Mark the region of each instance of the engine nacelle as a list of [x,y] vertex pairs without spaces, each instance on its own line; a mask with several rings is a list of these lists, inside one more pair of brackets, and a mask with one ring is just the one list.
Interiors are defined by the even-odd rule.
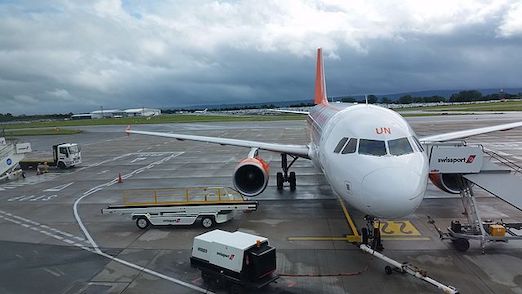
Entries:
[[455,194],[460,194],[460,186],[462,182],[461,175],[457,174],[442,173],[430,172],[429,177],[432,183],[440,189],[448,193]]
[[256,196],[263,192],[268,184],[269,174],[269,165],[265,161],[258,157],[250,157],[241,161],[236,168],[233,177],[233,183],[235,188],[243,195],[250,197]]

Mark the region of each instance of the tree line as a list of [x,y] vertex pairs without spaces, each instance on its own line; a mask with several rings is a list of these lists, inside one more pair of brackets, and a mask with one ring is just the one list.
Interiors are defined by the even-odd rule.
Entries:
[[[389,104],[400,104],[423,103],[452,102],[464,102],[485,101],[509,99],[518,99],[522,98],[522,93],[515,94],[503,93],[495,93],[487,95],[483,95],[479,90],[465,90],[453,94],[448,98],[436,95],[434,96],[418,97],[410,95],[405,95],[400,97],[396,100],[393,100],[385,96],[380,98],[374,95],[368,95],[367,98],[370,104],[378,103]],[[365,100],[357,99],[353,97],[341,97],[339,100],[346,103],[365,103]]]
[[0,122],[21,121],[25,121],[46,120],[52,120],[69,118],[74,114],[72,113],[60,114],[56,114],[34,115],[24,115],[26,114],[18,115],[14,115],[10,113],[6,113],[4,114],[0,113]]

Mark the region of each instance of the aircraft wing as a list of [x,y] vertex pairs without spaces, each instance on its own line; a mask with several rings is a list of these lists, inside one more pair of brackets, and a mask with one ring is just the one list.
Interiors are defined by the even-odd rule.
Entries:
[[310,113],[306,111],[291,110],[277,109],[270,109],[270,111],[277,112],[285,113],[298,114],[307,115]]
[[304,158],[310,159],[309,154],[309,145],[296,145],[286,144],[270,143],[255,141],[222,138],[218,137],[212,137],[193,135],[180,134],[144,131],[138,131],[126,129],[126,133],[131,134],[138,134],[171,138],[183,141],[184,140],[196,141],[226,145],[253,148],[258,148],[264,150],[280,153],[284,153]]
[[487,133],[497,131],[509,130],[510,129],[522,126],[522,122],[514,122],[516,123],[511,123],[493,126],[465,130],[452,132],[429,136],[418,138],[424,144],[432,142],[438,142],[454,140]]

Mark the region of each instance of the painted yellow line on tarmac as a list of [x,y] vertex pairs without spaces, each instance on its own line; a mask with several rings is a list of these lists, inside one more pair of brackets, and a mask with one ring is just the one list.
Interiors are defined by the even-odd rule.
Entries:
[[393,241],[393,240],[400,241],[418,241],[427,240],[431,240],[431,238],[427,237],[391,237],[381,236],[382,240]]
[[[361,242],[360,236],[356,236],[350,235],[352,236],[339,237],[341,236],[305,236],[287,237],[288,241],[338,241],[357,242]],[[382,240],[410,241],[427,240],[432,240],[428,237],[400,237],[382,236]]]
[[346,207],[342,198],[338,197],[339,201],[346,219],[348,223],[353,235],[356,237],[360,237],[357,229]]
[[347,241],[347,237],[343,237],[323,236],[319,236],[313,237],[315,236],[311,236],[309,237],[288,237],[288,240],[291,241]]

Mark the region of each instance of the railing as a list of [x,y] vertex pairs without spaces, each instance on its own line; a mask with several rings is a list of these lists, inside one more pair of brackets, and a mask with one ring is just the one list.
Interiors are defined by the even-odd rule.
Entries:
[[8,144],[4,146],[2,145],[0,145],[0,158],[3,158],[9,154],[13,153],[15,149],[15,146],[12,144]]
[[484,148],[482,148],[484,153],[488,154],[490,156],[498,161],[511,169],[516,173],[520,173],[522,171],[522,167],[521,167],[508,158],[497,153],[491,150],[488,150]]
[[123,204],[134,206],[141,205],[154,205],[177,204],[189,204],[235,202],[244,200],[243,196],[231,189],[224,187],[191,187],[187,188],[177,188],[148,190],[128,190],[123,192]]

